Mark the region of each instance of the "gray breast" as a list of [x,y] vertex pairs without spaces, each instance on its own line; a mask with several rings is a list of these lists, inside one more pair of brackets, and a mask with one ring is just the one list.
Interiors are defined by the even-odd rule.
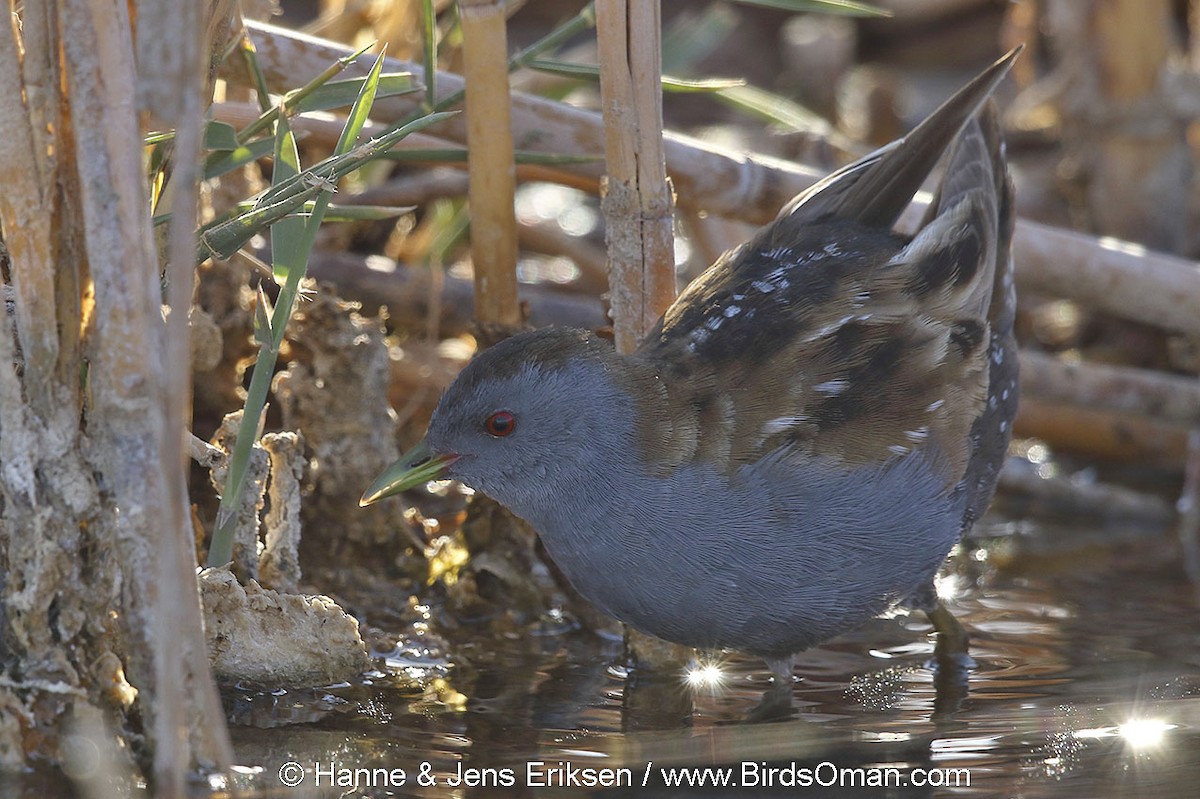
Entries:
[[549,508],[529,520],[542,535],[548,551],[581,594],[614,617],[659,637],[700,648],[732,648],[760,655],[796,652],[864,622],[928,582],[959,536],[962,502],[947,497],[942,481],[922,454],[899,457],[884,465],[847,471],[830,463],[801,460],[780,454],[746,466],[730,479],[704,467],[686,466],[664,480],[629,474],[628,484],[604,497],[584,497]]

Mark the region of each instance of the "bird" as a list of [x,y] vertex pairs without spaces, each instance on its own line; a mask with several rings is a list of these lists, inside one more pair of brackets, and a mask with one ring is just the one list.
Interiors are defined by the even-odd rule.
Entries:
[[[364,506],[434,479],[454,479],[495,499],[534,527],[551,559],[578,593],[605,613],[647,634],[704,651],[735,650],[763,659],[778,681],[792,681],[793,655],[856,627],[893,607],[906,606],[929,614],[941,649],[966,657],[967,633],[937,598],[933,580],[949,552],[989,505],[1007,449],[1018,395],[1012,262],[1013,194],[993,91],[1018,55],[1018,48],[992,64],[904,137],[831,174],[799,195],[747,242],[725,254],[686,287],[633,353],[617,354],[610,341],[589,331],[554,327],[519,333],[477,354],[441,396],[423,440],[380,474],[361,498]],[[935,197],[915,233],[903,236],[892,228],[941,159],[947,160]]]

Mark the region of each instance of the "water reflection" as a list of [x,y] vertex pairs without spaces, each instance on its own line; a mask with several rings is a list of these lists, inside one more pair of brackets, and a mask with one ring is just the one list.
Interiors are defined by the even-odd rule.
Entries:
[[[505,793],[549,795],[582,791],[562,786],[532,788],[525,782],[530,761],[581,769],[628,769],[639,784],[632,787],[585,786],[584,794],[690,796],[689,790],[665,786],[673,768],[708,766],[738,782],[750,796],[797,795],[798,787],[783,784],[826,764],[863,776],[897,773],[904,782],[881,789],[867,784],[811,787],[815,796],[1194,796],[1200,780],[1200,619],[1191,587],[1168,553],[1157,555],[1143,541],[1137,551],[1115,550],[1007,572],[974,547],[961,554],[950,582],[953,610],[970,628],[976,668],[969,675],[969,692],[948,710],[929,662],[934,652],[927,623],[913,615],[879,621],[797,658],[793,711],[782,723],[746,723],[770,682],[761,662],[734,656],[697,663],[690,675],[640,675],[633,681],[618,667],[620,643],[562,626],[556,635],[506,637],[465,648],[455,668],[431,670],[426,686],[380,680],[314,696],[309,717],[275,696],[292,726],[265,733],[261,716],[239,715],[234,741],[241,761],[265,767],[256,787],[276,790],[279,763],[339,763],[406,769],[414,776],[426,765],[431,783],[361,789],[357,795],[473,796],[489,791],[454,780],[513,778]],[[439,695],[463,697],[457,707]]]

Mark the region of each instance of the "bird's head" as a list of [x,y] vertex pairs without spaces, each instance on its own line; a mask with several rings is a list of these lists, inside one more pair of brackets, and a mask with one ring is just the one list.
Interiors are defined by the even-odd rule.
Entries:
[[531,502],[544,501],[563,481],[585,478],[591,465],[615,448],[627,451],[631,408],[627,394],[618,387],[611,374],[622,366],[609,343],[583,331],[552,328],[517,335],[487,350],[471,361],[440,399],[424,439],[383,472],[365,492],[360,503],[366,505],[431,480],[452,478],[493,497],[522,516]]

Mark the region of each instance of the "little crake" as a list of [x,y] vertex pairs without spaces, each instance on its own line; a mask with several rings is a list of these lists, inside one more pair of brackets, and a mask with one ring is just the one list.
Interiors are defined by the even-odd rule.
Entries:
[[[1009,254],[1013,206],[1002,141],[988,96],[1016,56],[1011,53],[962,89],[909,135],[836,173],[804,193],[746,244],[727,254],[687,287],[634,354],[619,356],[607,342],[580,330],[548,329],[515,336],[475,357],[441,398],[424,441],[382,474],[363,496],[364,505],[434,478],[455,478],[499,501],[538,530],[548,552],[578,591],[605,612],[649,634],[702,649],[732,648],[765,657],[779,676],[789,672],[791,654],[841,633],[900,602],[928,612],[943,635],[961,634],[932,591],[933,576],[953,545],[987,507],[1008,442],[1017,393],[1013,320],[1015,300]],[[891,228],[933,166],[950,152],[937,196],[915,237],[900,236]]]

